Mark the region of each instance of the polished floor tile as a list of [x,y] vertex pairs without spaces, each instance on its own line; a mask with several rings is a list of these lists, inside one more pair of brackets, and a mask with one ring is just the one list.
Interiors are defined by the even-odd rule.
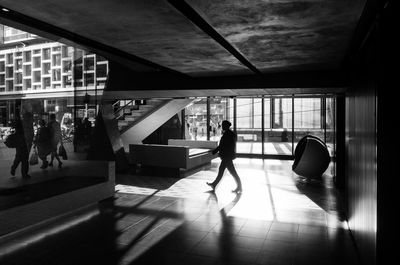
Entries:
[[214,160],[211,165],[183,178],[122,175],[117,176],[116,192],[114,197],[101,202],[97,208],[93,208],[81,215],[72,216],[48,226],[36,232],[4,243],[0,248],[0,264],[107,264],[111,265],[168,264],[283,264],[291,265],[308,264],[359,264],[354,246],[343,215],[341,192],[335,189],[330,176],[326,174],[321,181],[305,183],[291,171],[291,161],[248,159],[235,159],[237,170],[243,182],[243,192],[239,194],[231,193],[235,185],[232,177],[227,172],[214,194],[205,183],[214,179],[218,169],[218,159]]

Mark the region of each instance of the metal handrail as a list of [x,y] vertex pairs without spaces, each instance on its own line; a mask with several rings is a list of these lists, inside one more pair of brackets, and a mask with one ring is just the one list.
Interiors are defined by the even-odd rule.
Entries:
[[[126,107],[131,105],[131,103],[135,100],[130,100],[129,102],[115,111],[114,114],[115,118],[118,119],[123,116],[123,114],[119,115],[117,114],[119,113],[125,109]],[[121,100],[117,101],[117,102],[113,104],[113,106],[118,102],[122,101]]]

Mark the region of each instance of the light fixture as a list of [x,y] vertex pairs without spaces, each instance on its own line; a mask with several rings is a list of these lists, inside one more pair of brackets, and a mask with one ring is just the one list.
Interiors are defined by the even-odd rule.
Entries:
[[4,7],[0,9],[5,12],[9,12],[10,10],[6,8],[5,9]]

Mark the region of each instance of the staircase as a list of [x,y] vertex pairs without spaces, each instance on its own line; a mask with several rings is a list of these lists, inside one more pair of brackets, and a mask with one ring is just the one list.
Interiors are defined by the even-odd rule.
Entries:
[[118,123],[118,127],[123,145],[126,152],[129,152],[129,144],[133,144],[142,143],[143,140],[185,107],[191,103],[194,99],[148,99],[144,100],[118,100],[113,103],[114,116]]
[[171,99],[148,99],[144,100],[118,100],[113,103],[114,114],[115,118],[118,122],[118,130],[122,133],[137,122],[139,120],[146,116],[156,109],[169,101]]

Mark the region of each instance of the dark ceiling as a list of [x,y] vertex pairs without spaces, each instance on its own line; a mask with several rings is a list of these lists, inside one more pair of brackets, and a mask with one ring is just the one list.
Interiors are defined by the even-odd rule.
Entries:
[[108,52],[119,52],[130,60],[143,63],[143,71],[150,71],[158,66],[162,68],[194,77],[231,76],[303,71],[338,70],[344,60],[366,0],[196,0],[177,1],[171,0],[53,0],[0,0],[0,5],[9,9],[16,14],[25,16],[53,27],[91,41],[109,48]]

